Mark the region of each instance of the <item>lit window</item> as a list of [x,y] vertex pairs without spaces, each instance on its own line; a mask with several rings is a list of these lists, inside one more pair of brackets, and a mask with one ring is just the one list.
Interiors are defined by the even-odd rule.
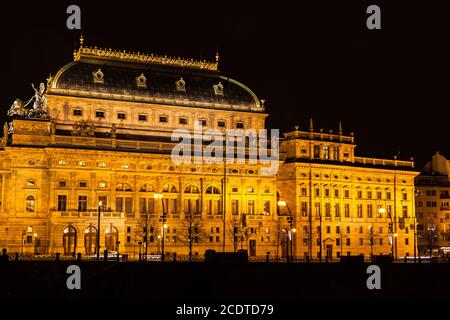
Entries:
[[102,168],[106,168],[107,166],[106,162],[99,162],[98,166]]
[[26,185],[28,187],[35,187],[36,185],[35,181],[33,180],[27,180]]
[[124,169],[129,169],[129,164],[123,164],[122,167]]
[[213,85],[213,90],[214,88],[215,95],[219,95],[223,96],[224,95],[223,86],[220,81],[218,84]]
[[58,163],[58,165],[65,166],[67,165],[67,162],[64,160],[59,160]]
[[247,191],[250,193],[253,193],[254,191],[254,187],[249,187]]
[[26,211],[29,212],[34,212],[35,210],[35,200],[34,196],[33,196],[29,195],[31,196],[27,196],[26,201]]
[[80,166],[86,166],[86,162],[84,161],[79,161],[78,164]]
[[104,181],[100,181],[99,184],[99,188],[106,188],[106,182]]

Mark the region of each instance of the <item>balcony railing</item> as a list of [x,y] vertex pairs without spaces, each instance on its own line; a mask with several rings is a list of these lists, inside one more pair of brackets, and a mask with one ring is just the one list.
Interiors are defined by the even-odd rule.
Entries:
[[[96,211],[57,211],[61,217],[75,217],[79,218],[94,217],[98,217],[98,212]],[[101,212],[101,217],[108,218],[122,218],[124,214],[120,212],[116,212],[109,211],[105,212]]]

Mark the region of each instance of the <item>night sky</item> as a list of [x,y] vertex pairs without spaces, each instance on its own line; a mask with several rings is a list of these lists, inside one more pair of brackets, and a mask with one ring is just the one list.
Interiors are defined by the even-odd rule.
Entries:
[[[148,1],[139,2],[109,1],[84,2],[80,1],[2,2],[0,12],[1,52],[0,103],[3,122],[8,108],[17,97],[27,101],[33,93],[30,84],[44,82],[50,73],[54,74],[62,66],[73,59],[72,51],[77,46],[80,32],[66,29],[66,7],[71,4],[79,4],[82,12],[82,28],[86,45],[175,56],[213,60],[216,50],[220,50],[220,72],[249,86],[261,99],[265,99],[269,116],[267,126],[285,131],[298,125],[305,130],[311,117],[315,119],[315,128],[337,129],[338,121],[342,121],[345,133],[355,132],[359,155],[391,158],[399,152],[401,160],[415,157],[419,168],[438,150],[450,159],[450,141],[448,132],[450,97],[450,5],[444,2],[378,1],[313,1],[309,4],[275,1],[265,3],[261,1]],[[366,26],[366,7],[374,3],[381,7],[382,30],[368,30]]]

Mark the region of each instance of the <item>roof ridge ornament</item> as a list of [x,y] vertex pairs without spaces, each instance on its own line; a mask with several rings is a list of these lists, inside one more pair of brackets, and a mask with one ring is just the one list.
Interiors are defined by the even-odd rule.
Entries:
[[74,51],[74,61],[78,61],[84,58],[93,58],[109,60],[134,62],[141,63],[173,66],[190,69],[196,69],[212,71],[218,71],[219,55],[217,51],[216,56],[216,61],[214,62],[203,60],[197,60],[177,57],[179,58],[170,57],[166,55],[162,56],[151,54],[146,54],[139,52],[128,52],[125,50],[104,49],[95,47],[87,47],[83,46],[84,42],[83,34],[80,38],[80,47]]

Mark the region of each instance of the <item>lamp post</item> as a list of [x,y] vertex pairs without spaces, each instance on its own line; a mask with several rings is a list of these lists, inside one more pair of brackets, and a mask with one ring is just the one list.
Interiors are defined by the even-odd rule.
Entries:
[[162,205],[162,216],[160,217],[162,220],[163,225],[162,230],[161,252],[161,261],[164,261],[164,257],[165,253],[164,254],[165,229],[167,227],[166,222],[166,214],[164,206],[163,195],[164,194],[156,193],[154,195],[154,199],[161,199]]
[[293,239],[295,232],[296,234],[296,230],[297,229],[293,228],[293,219],[291,211],[286,201],[282,200],[281,200],[279,201],[278,202],[278,206],[283,207],[287,207],[289,214],[288,220],[289,224],[289,232],[288,236],[290,244],[290,258],[289,256],[289,252],[287,252],[287,262],[290,262],[290,260],[293,260]]
[[102,201],[99,201],[98,206],[98,221],[97,238],[97,256],[97,260],[100,260],[100,230],[101,224],[100,226],[101,220],[101,211]]
[[[388,225],[389,238],[391,246],[391,254],[393,259],[395,259],[394,254],[394,245],[393,228],[393,224],[392,217],[390,213],[391,212],[387,212],[387,209],[383,207],[382,207],[377,211],[381,214],[383,214],[388,213],[390,220],[389,227]],[[395,235],[394,235],[395,237],[397,236]]]

